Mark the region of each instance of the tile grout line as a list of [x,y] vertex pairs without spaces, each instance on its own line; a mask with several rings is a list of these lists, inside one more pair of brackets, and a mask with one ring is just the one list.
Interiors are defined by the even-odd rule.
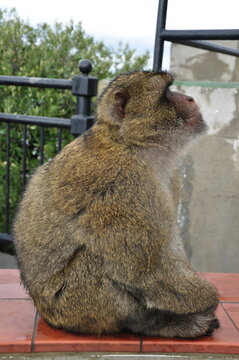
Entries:
[[37,328],[37,324],[38,314],[36,310],[36,312],[34,322],[34,326],[32,336],[31,343],[31,347],[30,352],[33,353],[34,351],[35,345],[35,341]]
[[143,353],[143,335],[140,335],[140,350],[139,348],[140,353]]
[[233,324],[237,331],[239,331],[239,328],[238,327],[233,320],[230,315],[224,307],[222,303],[221,305],[222,307],[225,312]]
[[234,301],[232,300],[219,300],[221,304],[225,303],[234,304],[239,304],[239,300]]

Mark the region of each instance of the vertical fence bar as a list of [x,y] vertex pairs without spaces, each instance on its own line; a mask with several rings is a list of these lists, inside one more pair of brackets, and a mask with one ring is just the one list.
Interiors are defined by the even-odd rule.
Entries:
[[57,152],[60,152],[62,147],[62,128],[58,128],[58,135],[57,148]]
[[8,233],[9,231],[9,224],[10,206],[10,123],[7,123],[6,126],[7,126],[6,137],[6,195],[5,199],[6,207],[6,213],[5,232]]
[[45,135],[45,131],[43,126],[41,126],[40,129],[40,164],[43,164],[44,160],[44,145]]
[[23,179],[23,184],[25,187],[26,181],[26,162],[27,148],[26,144],[27,140],[27,126],[28,125],[24,124],[23,133],[23,169],[22,167],[23,175],[22,173]]
[[154,57],[153,68],[154,71],[158,71],[161,70],[163,57],[164,45],[164,39],[161,35],[161,31],[165,29],[166,21],[167,10],[168,0],[159,0],[157,23],[155,39]]

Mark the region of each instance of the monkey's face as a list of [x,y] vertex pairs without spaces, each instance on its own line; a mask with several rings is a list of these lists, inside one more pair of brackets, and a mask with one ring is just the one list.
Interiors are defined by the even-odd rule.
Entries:
[[177,93],[170,90],[173,80],[172,75],[167,72],[148,72],[140,71],[138,72],[119,75],[110,85],[104,93],[98,107],[98,122],[106,122],[117,125],[119,130],[119,137],[125,142],[145,145],[150,144],[154,144],[166,145],[170,147],[174,145],[181,146],[188,142],[189,138],[205,131],[207,127],[203,119],[198,106],[192,97]]
[[207,126],[203,119],[198,105],[192,97],[168,90],[166,91],[166,97],[170,104],[174,106],[177,115],[176,122],[176,127],[182,128],[185,132],[187,131],[188,133],[192,132],[200,133],[206,130]]

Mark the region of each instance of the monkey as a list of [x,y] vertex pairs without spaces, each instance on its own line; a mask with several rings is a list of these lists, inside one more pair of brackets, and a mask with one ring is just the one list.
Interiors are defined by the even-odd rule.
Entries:
[[196,102],[192,97],[172,91],[173,75],[166,71],[138,71],[119,75],[111,81],[98,100],[95,123],[90,129],[67,145],[50,161],[39,167],[30,180],[18,209],[13,231],[22,280],[42,318],[52,327],[79,334],[115,334],[126,331],[137,334],[167,337],[188,338],[210,335],[220,326],[215,313],[218,303],[218,293],[215,287],[198,276],[186,256],[177,224],[177,210],[180,193],[180,182],[178,178],[178,164],[188,145],[205,132],[207,127]]

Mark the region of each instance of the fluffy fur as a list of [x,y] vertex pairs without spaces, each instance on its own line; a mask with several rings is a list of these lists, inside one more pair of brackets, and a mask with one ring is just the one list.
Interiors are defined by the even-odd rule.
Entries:
[[89,131],[66,146],[53,160],[38,168],[28,184],[17,214],[14,230],[15,243],[23,281],[40,314],[51,326],[83,334],[112,334],[127,330],[137,333],[170,337],[194,337],[211,334],[219,325],[214,313],[218,303],[217,291],[212,285],[197,276],[186,257],[177,226],[177,209],[180,185],[177,174],[177,167],[182,150],[193,138],[205,131],[206,127],[194,99],[169,91],[173,76],[167,73],[139,72],[119,75],[104,92],[98,103],[96,123]]

